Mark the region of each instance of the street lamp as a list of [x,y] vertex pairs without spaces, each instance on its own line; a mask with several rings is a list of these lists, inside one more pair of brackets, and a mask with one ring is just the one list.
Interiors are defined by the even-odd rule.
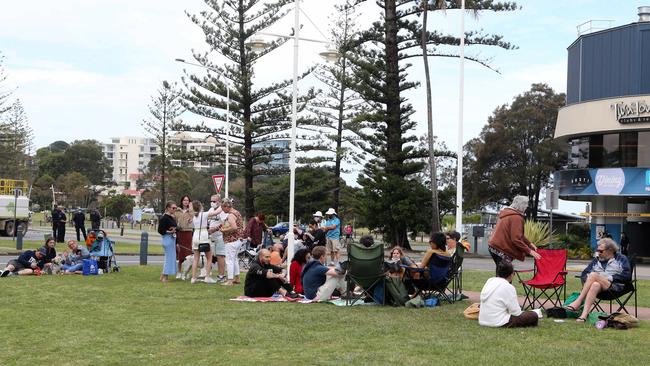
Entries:
[[207,69],[217,73],[217,80],[223,76],[223,80],[227,90],[227,104],[226,111],[227,109],[226,120],[226,147],[225,170],[225,198],[228,198],[229,190],[229,142],[230,124],[229,120],[230,114],[230,86],[222,72],[218,70],[211,67],[195,63],[188,62],[180,58],[176,58],[175,61],[178,62]]
[[[257,32],[258,35],[266,35],[284,38],[293,38],[293,72],[292,95],[292,117],[291,132],[290,155],[290,185],[289,208],[290,235],[288,237],[287,252],[288,250],[287,262],[290,262],[293,256],[295,247],[295,238],[293,234],[293,224],[295,220],[294,204],[295,200],[295,181],[296,159],[296,136],[297,114],[297,88],[298,70],[299,40],[327,44],[328,41],[305,38],[301,38],[299,34],[300,30],[300,0],[296,0],[294,11],[294,32],[292,36],[277,34],[266,32]],[[254,35],[246,44],[254,51],[259,52],[271,46],[271,44]],[[320,54],[327,61],[336,61],[339,57],[339,52],[329,46],[328,49]]]

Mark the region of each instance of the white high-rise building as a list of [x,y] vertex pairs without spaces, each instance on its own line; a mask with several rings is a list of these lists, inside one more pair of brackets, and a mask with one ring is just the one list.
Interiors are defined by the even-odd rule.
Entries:
[[102,149],[105,156],[109,161],[113,171],[112,177],[114,182],[119,185],[132,190],[136,188],[136,182],[141,173],[147,166],[152,158],[156,156],[160,153],[160,149],[154,139],[141,137],[128,136],[111,138],[111,142],[102,144]]

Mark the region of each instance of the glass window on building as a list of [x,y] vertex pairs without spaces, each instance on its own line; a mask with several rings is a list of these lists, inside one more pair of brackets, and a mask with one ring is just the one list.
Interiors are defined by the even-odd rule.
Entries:
[[637,165],[639,167],[650,167],[650,132],[638,132],[638,145],[637,158],[638,156]]
[[589,137],[589,168],[599,168],[603,167],[603,135],[593,135]]
[[620,145],[621,167],[637,167],[637,136],[638,136],[636,132],[624,132],[620,134]]
[[589,167],[589,137],[581,137],[569,141],[569,154],[567,166],[570,169],[583,169]]
[[621,167],[621,163],[620,137],[619,134],[607,134],[603,136],[603,167]]

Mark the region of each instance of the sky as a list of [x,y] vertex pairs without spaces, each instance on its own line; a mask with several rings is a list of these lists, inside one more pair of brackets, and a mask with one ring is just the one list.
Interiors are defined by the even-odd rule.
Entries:
[[[13,97],[21,100],[33,129],[36,149],[57,140],[95,139],[106,142],[112,137],[129,135],[144,136],[141,121],[148,116],[148,104],[163,80],[179,81],[184,71],[199,73],[203,71],[173,61],[177,58],[192,59],[192,51],[208,52],[201,30],[186,16],[207,9],[202,0],[33,0],[11,1],[0,1],[0,51],[5,57],[4,65],[8,76],[6,87],[14,89]],[[476,17],[470,14],[465,15],[465,31],[480,30],[489,34],[502,34],[505,40],[518,46],[517,50],[505,50],[487,47],[467,47],[466,55],[487,59],[498,73],[469,61],[465,63],[464,126],[463,142],[476,138],[496,107],[511,102],[515,96],[528,90],[533,83],[546,83],[559,92],[566,92],[567,47],[577,38],[576,25],[595,19],[610,19],[609,27],[637,22],[637,6],[650,5],[650,0],[583,0],[561,1],[517,0],[521,9],[511,12],[483,12]],[[435,58],[430,60],[432,75],[434,122],[435,133],[451,150],[456,150],[459,113],[459,59]],[[336,0],[305,0],[301,5],[306,15],[301,18],[303,37],[321,38],[319,30],[326,35]],[[292,46],[287,44],[264,57],[256,69],[256,83],[263,85],[273,80],[291,78]],[[456,35],[460,33],[460,11],[430,15],[430,28]],[[415,134],[426,134],[426,95],[422,87],[406,94],[417,111],[414,118],[418,123]],[[320,45],[300,42],[300,69],[319,62]],[[361,9],[358,22],[365,26],[378,17],[378,9],[370,3]],[[408,71],[411,80],[423,80],[423,73],[420,59],[412,59],[413,65]],[[291,15],[267,31],[286,34],[290,31],[293,19]],[[584,203],[561,203],[560,210],[567,212],[584,212]],[[355,173],[345,177],[348,184],[355,184]],[[196,117],[184,115],[184,119],[191,121]]]

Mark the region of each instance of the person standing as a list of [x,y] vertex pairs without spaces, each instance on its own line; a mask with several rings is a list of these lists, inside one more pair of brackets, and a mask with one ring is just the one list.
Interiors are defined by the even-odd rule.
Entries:
[[162,244],[164,251],[164,261],[162,273],[160,277],[160,282],[168,282],[169,276],[176,274],[176,239],[175,237],[177,224],[174,215],[177,210],[177,205],[171,201],[165,205],[165,212],[159,221],[158,231],[162,236]]
[[537,252],[537,247],[526,238],[524,234],[524,223],[525,225],[524,213],[528,205],[528,197],[519,195],[515,196],[511,205],[501,210],[495,229],[489,241],[488,249],[497,267],[502,261],[510,262],[514,259],[524,261],[526,253],[537,259],[542,258]]
[[340,220],[337,215],[333,208],[329,208],[326,212],[326,220],[322,227],[322,228],[326,233],[326,248],[330,255],[331,259],[334,263],[337,263],[339,259],[340,241]]
[[93,231],[96,231],[100,229],[101,215],[99,212],[99,210],[95,208],[91,211],[90,216],[91,223],[91,227]]
[[193,221],[194,213],[191,206],[191,200],[189,196],[186,195],[180,198],[180,206],[174,214],[177,226],[176,229],[176,255],[178,263],[176,279],[184,279],[182,275],[182,263],[185,261],[186,257],[192,254],[192,243]]
[[57,238],[58,236],[58,226],[61,219],[61,213],[58,207],[58,205],[54,204],[51,212],[52,232],[52,238]]
[[72,219],[74,224],[77,240],[78,241],[80,241],[80,231],[82,235],[83,233],[84,241],[87,239],[85,227],[85,214],[80,210],[82,209],[77,209],[74,214]]
[[244,233],[244,237],[249,239],[251,248],[256,248],[262,243],[264,231],[269,231],[268,227],[265,223],[265,217],[264,213],[259,212],[255,217],[251,218],[246,226]]
[[501,261],[497,267],[496,276],[488,279],[481,291],[480,300],[479,325],[489,327],[503,327],[508,328],[537,326],[539,317],[534,311],[522,311],[518,301],[515,287],[511,284],[514,270],[511,262],[505,261]]
[[[65,213],[62,209],[58,208],[57,210],[56,235],[56,242],[63,243],[65,240],[65,231],[66,227],[67,217]],[[55,220],[53,215],[53,224]]]
[[[220,195],[216,194],[211,196],[211,207],[207,215],[212,218],[209,223],[209,230],[211,245],[213,253],[212,263],[217,265],[218,281],[221,282],[225,281],[225,257],[226,253],[225,248],[225,244],[222,231],[217,230],[222,226],[224,221],[227,217],[227,215],[221,208],[221,199]],[[216,212],[216,216],[211,216],[211,215]]]
[[622,231],[621,236],[620,245],[621,249],[621,253],[627,257],[629,256],[629,250],[630,242],[628,237],[626,233]]
[[241,240],[243,233],[243,219],[240,213],[235,209],[233,207],[231,199],[226,198],[223,201],[221,206],[223,211],[228,215],[224,223],[219,230],[223,233],[226,252],[226,258],[227,280],[222,285],[230,286],[241,283],[239,277],[240,272],[239,267],[238,253],[241,245]]
[[203,206],[201,202],[197,200],[192,202],[192,207],[194,214],[192,219],[193,227],[192,245],[193,257],[192,274],[191,283],[197,283],[197,273],[199,261],[201,256],[201,252],[205,252],[205,273],[204,282],[209,284],[218,282],[210,277],[212,262],[212,250],[210,245],[209,230],[208,222],[210,215],[216,216],[218,212],[209,213],[203,211]]

